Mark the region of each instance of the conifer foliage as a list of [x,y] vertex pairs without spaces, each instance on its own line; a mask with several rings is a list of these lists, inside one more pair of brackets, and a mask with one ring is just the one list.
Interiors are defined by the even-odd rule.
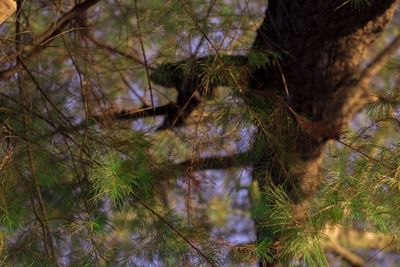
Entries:
[[387,243],[371,243],[369,248],[397,250],[400,228],[400,136],[398,63],[389,62],[400,43],[395,23],[398,19],[396,0],[340,0],[324,1],[274,0],[265,1],[211,0],[26,1],[16,0],[16,13],[0,25],[0,253],[2,266],[190,266],[329,266],[335,253],[354,266],[362,266],[374,260],[365,248],[354,253],[360,246],[341,240],[343,231],[368,232]]

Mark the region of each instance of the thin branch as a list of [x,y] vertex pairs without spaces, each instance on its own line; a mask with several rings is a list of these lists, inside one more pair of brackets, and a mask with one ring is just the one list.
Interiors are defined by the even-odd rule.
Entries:
[[[52,242],[52,236],[46,221],[48,217],[48,213],[46,205],[41,190],[39,180],[37,176],[35,167],[33,159],[32,151],[30,142],[26,142],[26,151],[28,159],[29,169],[32,180],[32,184],[33,188],[30,195],[30,200],[34,214],[41,226],[43,235],[43,241],[47,257],[51,259],[55,259],[55,255],[54,248]],[[21,31],[20,18],[22,5],[22,1],[18,0],[16,4],[17,6],[17,17],[15,25],[16,36],[15,39],[15,48],[17,51],[20,47],[20,29]],[[20,73],[18,73],[17,77],[19,96],[20,103],[24,103],[28,100],[25,92]],[[25,136],[28,134],[27,128],[28,126],[28,112],[22,108],[22,120],[23,132]],[[38,201],[41,213],[41,216],[37,213],[33,195],[35,195]],[[19,58],[17,55],[16,60],[16,64],[18,64]]]
[[105,119],[120,120],[124,120],[137,119],[147,117],[151,117],[161,115],[165,115],[176,105],[172,104],[166,104],[168,105],[164,105],[152,108],[153,107],[146,107],[130,109],[123,109],[115,111],[116,110],[111,110],[105,113],[100,114],[96,115],[94,114],[93,113],[92,118],[97,121],[101,121]]
[[202,158],[194,160],[189,160],[182,162],[177,165],[179,168],[186,169],[190,168],[191,170],[195,171],[211,169],[225,169],[235,167],[247,166],[252,164],[252,160],[251,156],[249,152],[241,153],[229,156],[219,156]]
[[135,8],[135,12],[137,25],[138,31],[138,37],[141,48],[144,61],[146,74],[149,90],[150,91],[151,105],[154,111],[155,107],[154,105],[153,92],[151,84],[149,69],[148,63],[144,47],[144,45],[141,32],[139,16],[137,2],[137,0],[134,1]]
[[395,240],[395,236],[393,236],[391,240],[382,248],[373,255],[369,257],[366,261],[367,262],[369,262],[374,258],[380,253],[385,250],[385,249],[389,247],[393,244]]
[[[64,26],[66,25],[72,20],[78,17],[88,9],[100,1],[101,0],[87,0],[82,3],[77,5],[71,10],[51,25],[34,39],[33,44],[26,45],[22,47],[14,53],[10,55],[5,56],[0,59],[0,63],[8,63],[13,61],[22,55],[25,54],[24,60],[26,61],[30,59],[39,53],[49,45],[56,35],[58,35]],[[22,67],[20,62],[16,62],[14,65],[4,70],[0,71],[0,80],[4,80],[8,79],[16,72]]]
[[[144,62],[133,55],[129,53],[119,50],[117,49],[119,48],[106,44],[105,44],[100,41],[93,36],[89,34],[85,36],[87,37],[87,39],[94,43],[96,46],[100,48],[108,51],[112,53],[117,54],[126,58],[127,59],[134,61],[134,62],[143,66],[145,66],[145,62]],[[157,69],[153,67],[149,65],[148,64],[148,69],[153,71]]]
[[383,162],[378,160],[362,151],[340,140],[336,140],[336,141],[363,156],[387,169],[392,171],[396,169],[394,166],[391,166]]
[[215,52],[216,54],[215,56],[217,60],[219,60],[222,65],[231,78],[239,92],[243,93],[245,91],[244,90],[231,71],[226,65],[220,54],[218,49],[208,36],[206,32],[202,29],[198,22],[197,18],[193,15],[189,8],[185,3],[184,0],[179,0],[186,13],[187,13],[199,31],[204,37],[207,42],[208,42]]
[[[119,70],[117,71],[119,75],[120,76],[122,81],[134,95],[141,103],[143,107],[147,106],[147,104],[145,98],[140,95],[136,90],[136,89],[132,87],[132,86],[127,79],[122,71]],[[114,65],[115,67],[115,63],[113,63]]]
[[325,228],[324,235],[329,239],[322,239],[321,244],[325,251],[331,250],[341,256],[353,266],[364,266],[376,256],[376,254],[366,259],[361,258],[348,248],[368,250],[378,250],[379,254],[383,250],[390,248],[390,250],[395,250],[396,246],[393,243],[394,238],[388,234],[364,231],[356,228],[345,229],[339,225],[331,225],[327,224]]
[[361,257],[354,253],[350,250],[346,248],[335,242],[331,244],[331,245],[329,248],[342,257],[345,261],[349,262],[352,266],[359,267],[365,266],[365,262]]
[[41,87],[39,83],[36,79],[32,73],[27,67],[22,60],[18,59],[18,61],[26,72],[32,81],[35,85],[36,88],[45,99],[52,107],[65,121],[78,135],[82,135],[81,134],[79,131],[65,115],[65,114],[60,111],[56,104],[54,104]]
[[[76,140],[66,132],[66,128],[63,126],[59,126],[55,124],[40,114],[36,112],[29,107],[23,104],[19,101],[1,92],[0,91],[0,96],[5,98],[16,104],[21,107],[23,113],[24,112],[29,112],[29,114],[33,115],[41,120],[45,122],[49,125],[56,131],[52,133],[54,134],[59,132],[68,139],[72,141],[80,150],[84,151],[84,147],[83,149]],[[99,164],[94,160],[89,155],[84,152],[90,161],[97,165]],[[75,127],[71,130],[76,131],[80,127]],[[19,137],[23,138],[23,135]]]
[[131,193],[132,197],[146,209],[156,217],[175,233],[182,239],[194,250],[207,262],[211,265],[209,266],[215,267],[217,266],[213,260],[203,252],[195,245],[182,233],[176,228],[168,221],[162,216],[133,193]]
[[[85,124],[83,138],[83,146],[87,151],[90,155],[89,150],[87,144],[87,140],[89,128],[89,119],[91,106],[90,108],[89,103],[86,97],[86,94],[83,83],[83,74],[71,53],[71,52],[66,42],[65,43],[65,38],[63,38],[64,45],[71,61],[77,72],[79,80],[79,86],[81,94],[83,104],[85,113]],[[37,87],[38,86],[39,86],[36,81],[35,83]],[[46,99],[49,101],[48,97]]]
[[[208,20],[211,13],[216,3],[216,0],[212,0],[209,5],[205,16],[203,16],[202,21]],[[198,43],[195,49],[194,48],[194,53],[192,53],[192,57],[197,56],[200,49],[203,44],[205,39],[203,35],[201,39]]]
[[[36,172],[30,142],[26,142],[26,151],[28,159],[29,169],[32,180],[32,184],[33,188],[32,190],[35,194],[38,201],[41,212],[41,217],[36,211],[35,202],[32,195],[31,198],[31,203],[35,216],[39,222],[42,228],[43,236],[43,241],[47,257],[51,259],[51,258],[55,258],[54,249],[52,244],[52,240],[51,233],[48,227],[47,223],[45,223],[48,217],[47,208],[43,196],[41,192],[40,184]],[[21,102],[25,102],[25,91],[21,81],[20,74],[19,73],[17,77],[18,81],[19,95]],[[22,109],[22,122],[23,130],[25,137],[28,133],[27,130],[28,124],[27,111]]]
[[361,84],[369,82],[372,77],[379,73],[379,72],[390,59],[392,55],[396,52],[400,45],[400,33],[392,42],[383,49],[382,50],[361,73],[359,80],[360,85]]

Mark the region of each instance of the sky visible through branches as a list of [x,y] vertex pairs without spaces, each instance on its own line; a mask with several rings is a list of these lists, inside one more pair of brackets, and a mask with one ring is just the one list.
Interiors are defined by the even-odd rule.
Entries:
[[[289,151],[288,146],[298,138],[297,134],[284,136],[285,130],[307,128],[313,118],[301,116],[290,105],[288,88],[277,94],[259,90],[247,91],[249,76],[268,64],[280,69],[285,52],[254,52],[254,40],[265,16],[266,1],[219,0],[167,1],[158,0],[78,1],[18,1],[19,11],[7,19],[0,27],[0,265],[45,266],[203,266],[256,266],[257,261],[268,261],[278,249],[286,263],[296,266],[338,266],[344,262],[361,262],[370,266],[387,266],[400,260],[398,253],[399,184],[399,95],[398,62],[383,55],[385,68],[374,73],[371,90],[377,101],[369,105],[342,131],[336,141],[329,141],[321,164],[323,181],[311,203],[307,219],[292,223],[294,201],[281,186],[262,187],[253,177],[256,169],[266,177],[277,175],[270,165],[280,161],[277,151]],[[399,16],[397,11],[392,23],[378,41],[369,49],[363,67],[368,70],[381,51],[397,49]],[[282,244],[271,239],[257,240],[256,222],[273,235],[281,235]],[[351,7],[362,12],[363,7],[372,5],[374,1],[345,1],[338,9]],[[365,241],[367,245],[355,244],[355,240],[366,240],[364,232],[379,238],[382,242]],[[261,157],[266,157],[272,162],[254,166]],[[183,88],[188,91],[184,103],[179,103]],[[343,245],[345,236],[359,236],[348,242]],[[293,155],[287,155],[286,161],[291,161]]]

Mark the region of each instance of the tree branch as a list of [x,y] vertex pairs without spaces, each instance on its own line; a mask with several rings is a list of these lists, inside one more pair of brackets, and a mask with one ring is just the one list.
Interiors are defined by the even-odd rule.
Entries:
[[356,254],[351,251],[352,250],[347,249],[336,242],[331,244],[327,248],[332,250],[339,255],[345,260],[349,262],[352,265],[350,266],[360,267],[365,266],[365,261],[360,257]]
[[[117,54],[127,59],[131,60],[136,63],[143,66],[146,66],[145,62],[139,59],[135,56],[133,54],[122,51],[117,48],[107,44],[103,43],[90,34],[89,34],[84,37],[86,37],[98,47],[102,49],[106,50],[112,53]],[[149,70],[153,71],[157,69],[149,65],[148,66]],[[137,55],[138,53],[138,52],[134,50]]]
[[[264,69],[255,76],[255,81],[261,81],[258,86],[260,90],[284,92],[285,88],[281,82],[280,72],[284,75],[290,97],[287,102],[297,115],[307,118],[318,125],[339,132],[342,127],[347,124],[365,103],[366,90],[357,83],[360,65],[363,60],[364,53],[386,28],[397,6],[397,0],[388,0],[374,1],[361,12],[350,5],[339,6],[345,1],[341,0],[324,1],[270,0],[264,21],[258,30],[253,49],[267,54],[272,52],[280,55],[279,68],[275,65],[273,81],[270,86],[264,78],[272,71]],[[276,162],[272,161],[268,153],[255,163],[253,177],[262,185],[267,184],[265,171],[257,171],[257,167],[270,163],[270,176],[274,184],[282,186],[294,204],[289,224],[296,224],[307,218],[307,211],[310,205],[310,200],[315,194],[321,179],[321,164],[327,139],[321,138],[310,138],[309,134],[298,127],[279,130],[283,138],[276,136],[278,146],[267,144],[266,149],[276,153]],[[259,228],[257,232],[257,241],[271,240],[271,232]],[[276,252],[273,264],[281,261],[279,251]],[[272,238],[278,242],[284,242],[279,234]],[[284,152],[280,152],[285,145],[289,146]],[[294,143],[289,137],[295,137]]]
[[379,73],[379,72],[390,59],[392,55],[396,52],[400,45],[400,33],[396,38],[392,40],[392,42],[383,49],[382,50],[375,59],[373,59],[369,65],[363,70],[360,76],[359,81],[360,84],[365,84],[369,82],[372,77]]
[[[25,54],[24,60],[27,61],[39,53],[48,46],[48,45],[61,31],[68,23],[79,16],[91,7],[101,0],[87,0],[82,3],[77,5],[71,10],[59,19],[36,37],[31,45],[26,45],[14,53],[10,55],[5,56],[0,59],[0,63],[9,63],[13,61],[17,58]],[[22,67],[19,61],[14,65],[4,70],[0,71],[0,80],[4,80],[8,79],[17,71]]]
[[168,114],[169,110],[174,108],[175,104],[168,104],[160,106],[154,108],[145,106],[141,108],[115,110],[111,109],[103,113],[99,114],[92,114],[91,117],[97,121],[101,121],[109,119],[114,120],[127,120],[136,119],[155,116]]
[[212,259],[207,255],[198,247],[185,235],[180,231],[173,225],[156,211],[146,203],[133,193],[131,193],[131,195],[134,199],[135,200],[147,210],[156,217],[165,225],[178,236],[189,246],[202,258],[209,264],[213,267],[217,267],[217,265],[213,259]]
[[183,169],[189,169],[193,171],[197,171],[213,169],[226,169],[236,167],[248,166],[252,164],[252,159],[251,154],[253,154],[249,152],[241,153],[229,156],[218,156],[202,158],[194,160],[188,160],[177,164],[178,168]]

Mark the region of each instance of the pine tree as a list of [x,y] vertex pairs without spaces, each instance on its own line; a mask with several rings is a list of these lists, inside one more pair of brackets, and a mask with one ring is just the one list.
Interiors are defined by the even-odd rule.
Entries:
[[[399,2],[394,0],[366,1],[354,0],[311,1],[290,0],[246,1],[184,1],[136,0],[28,1],[16,0],[17,12],[0,26],[0,211],[0,252],[3,266],[228,266],[258,264],[262,266],[328,266],[330,252],[338,253],[353,265],[363,266],[368,261],[352,252],[340,240],[342,231],[370,231],[387,243],[376,246],[381,249],[398,244],[400,195],[399,160],[399,87],[396,63],[387,64],[400,44],[396,28],[390,24]],[[235,241],[235,232],[244,227],[245,237]]]

